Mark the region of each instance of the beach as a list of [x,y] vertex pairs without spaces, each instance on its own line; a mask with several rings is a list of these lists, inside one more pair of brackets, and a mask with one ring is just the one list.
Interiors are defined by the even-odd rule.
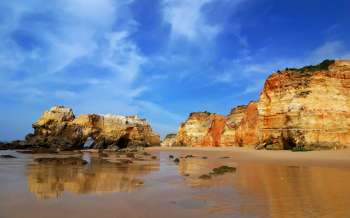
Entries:
[[204,155],[208,155],[216,157],[223,156],[229,156],[234,158],[238,161],[256,163],[274,163],[284,165],[296,164],[306,166],[327,166],[346,167],[350,167],[350,149],[328,150],[317,151],[299,152],[294,152],[286,150],[258,150],[251,148],[243,147],[245,148],[237,147],[175,147],[171,148],[157,147],[151,147],[146,150],[153,151],[165,151],[178,152],[182,154],[186,154],[199,153]]

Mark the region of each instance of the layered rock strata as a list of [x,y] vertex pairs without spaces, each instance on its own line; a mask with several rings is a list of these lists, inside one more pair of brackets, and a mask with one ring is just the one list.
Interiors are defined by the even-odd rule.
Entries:
[[55,106],[43,114],[33,125],[34,133],[26,136],[25,144],[32,146],[68,149],[88,147],[97,148],[124,148],[131,145],[138,146],[146,146],[159,145],[160,141],[160,138],[158,134],[154,133],[151,127],[146,121],[135,116],[100,115],[94,114],[85,114],[75,117],[72,109],[61,106]]
[[235,108],[226,116],[205,112],[191,113],[189,117],[180,127],[177,134],[175,143],[182,145],[194,147],[199,146],[254,146],[258,148],[264,147],[282,149],[290,149],[297,146],[317,148],[350,147],[350,61],[327,61],[315,66],[309,66],[298,69],[288,69],[274,73],[267,78],[258,101],[252,102],[245,106],[239,106]]
[[161,145],[163,147],[171,147],[176,146],[176,134],[167,134],[165,138],[162,140]]

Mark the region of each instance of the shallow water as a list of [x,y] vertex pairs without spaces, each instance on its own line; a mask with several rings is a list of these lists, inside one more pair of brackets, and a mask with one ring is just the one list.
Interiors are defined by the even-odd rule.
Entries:
[[[350,217],[350,172],[349,168],[306,166],[296,164],[290,165],[285,165],[243,162],[235,159],[234,155],[205,153],[196,151],[186,151],[196,156],[192,158],[182,158],[177,166],[169,157],[170,153],[176,157],[184,156],[184,153],[161,151],[152,152],[159,158],[152,160],[148,155],[141,160],[125,165],[113,164],[118,157],[114,154],[104,156],[88,153],[73,155],[81,157],[89,162],[86,166],[62,166],[38,164],[34,162],[33,158],[53,155],[39,155],[23,154],[10,151],[0,151],[1,154],[9,154],[16,155],[17,159],[0,159],[0,218],[7,218],[24,217],[28,218],[83,217],[148,217],[152,218],[191,217],[218,217],[263,218],[267,217],[284,218],[346,218]],[[236,168],[236,172],[214,176],[210,179],[198,179],[200,175],[207,174],[214,168],[223,165],[231,166]],[[208,159],[203,159],[204,154]]]

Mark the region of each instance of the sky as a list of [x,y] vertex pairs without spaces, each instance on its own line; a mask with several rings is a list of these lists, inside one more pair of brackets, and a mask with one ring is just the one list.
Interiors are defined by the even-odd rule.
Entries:
[[346,0],[249,0],[48,0],[2,0],[0,7],[0,140],[20,139],[33,130],[31,124],[40,117],[43,112],[55,105],[62,105],[73,108],[76,115],[86,113],[131,115],[136,114],[148,120],[155,131],[162,135],[177,131],[179,124],[185,120],[190,112],[199,111],[208,111],[227,115],[232,107],[257,100],[266,77],[274,71],[288,67],[297,67],[318,63],[325,59],[350,58],[350,1]]

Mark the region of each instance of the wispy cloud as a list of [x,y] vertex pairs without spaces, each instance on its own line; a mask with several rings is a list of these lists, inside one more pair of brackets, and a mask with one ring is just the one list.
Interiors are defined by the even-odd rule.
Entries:
[[[11,114],[10,118],[0,118],[0,140],[8,125],[12,126],[11,122],[18,124],[16,113],[28,113],[32,117],[24,119],[25,115],[21,115],[28,132],[31,128],[31,122],[37,118],[41,112],[54,104],[62,104],[73,107],[77,113],[101,113],[138,114],[149,119],[155,128],[164,134],[168,131],[175,131],[188,112],[195,110],[207,110],[223,113],[236,103],[241,104],[257,97],[263,82],[271,72],[288,67],[299,67],[304,65],[315,64],[326,58],[350,58],[349,44],[346,40],[349,33],[345,22],[329,12],[329,23],[305,29],[301,20],[309,20],[309,14],[298,14],[303,18],[296,20],[283,10],[289,3],[276,4],[270,0],[262,1],[232,0],[170,0],[148,1],[122,0],[53,0],[49,2],[44,0],[9,0],[0,2],[0,114]],[[293,29],[293,34],[278,34],[289,30],[291,24]],[[346,16],[347,11],[340,8],[337,12]],[[274,16],[283,18],[281,22],[275,22]],[[312,14],[313,21],[317,21],[319,15]],[[319,34],[316,38],[306,37],[315,35],[315,28]],[[23,130],[13,135],[25,134]]]
[[216,25],[211,25],[207,23],[203,14],[202,9],[204,5],[213,1],[214,0],[164,0],[164,6],[163,10],[164,16],[165,21],[171,25],[172,34],[176,37],[183,37],[188,40],[194,40],[200,38],[208,38],[210,39],[216,36],[220,30],[220,27]]
[[316,48],[311,52],[310,57],[309,56],[310,61],[320,61],[326,59],[343,59],[350,58],[350,52],[346,47],[345,43],[341,41],[326,41],[325,43]]
[[78,112],[112,113],[129,114],[137,113],[154,114],[161,113],[165,117],[175,115],[149,101],[141,101],[137,98],[149,89],[148,85],[136,80],[142,72],[142,67],[149,60],[141,52],[130,36],[137,28],[137,23],[128,11],[132,1],[94,0],[69,0],[55,1],[49,4],[41,0],[29,0],[28,2],[12,1],[0,4],[1,11],[8,11],[8,18],[1,23],[0,41],[5,42],[0,45],[1,80],[3,84],[0,89],[0,95],[27,104],[43,103],[49,107],[53,104],[65,104],[73,107]]

